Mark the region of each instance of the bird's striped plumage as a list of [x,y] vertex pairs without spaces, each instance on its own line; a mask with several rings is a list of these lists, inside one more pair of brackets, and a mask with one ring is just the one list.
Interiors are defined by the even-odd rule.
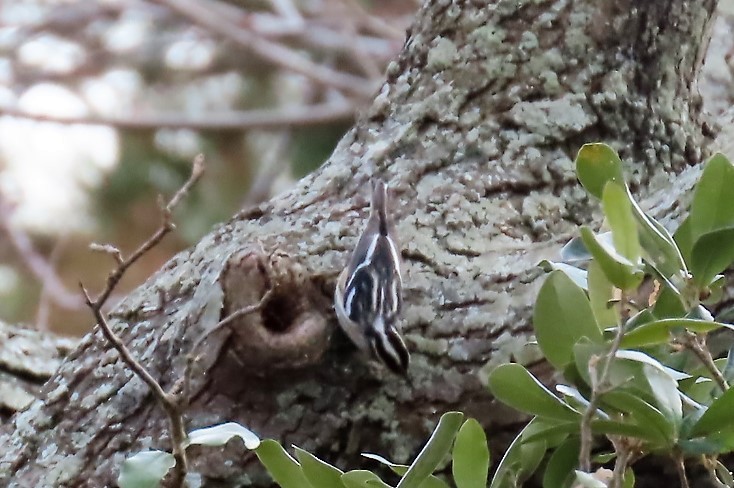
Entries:
[[335,292],[335,306],[340,325],[359,348],[366,351],[393,371],[403,374],[408,370],[409,353],[398,331],[397,321],[402,305],[402,279],[400,267],[400,254],[394,230],[394,225],[387,212],[387,187],[382,181],[373,181],[370,217],[347,266],[340,276]]

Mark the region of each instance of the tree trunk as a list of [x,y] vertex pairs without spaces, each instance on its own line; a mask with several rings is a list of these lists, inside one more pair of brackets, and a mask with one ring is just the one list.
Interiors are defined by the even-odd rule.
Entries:
[[[695,80],[707,42],[716,0],[662,0],[651,2],[596,0],[510,1],[428,0],[417,16],[400,57],[389,66],[386,81],[373,104],[317,173],[303,179],[294,190],[258,207],[246,210],[176,257],[116,308],[109,321],[139,359],[167,389],[183,374],[188,350],[200,334],[232,311],[255,302],[272,286],[275,294],[261,312],[246,317],[206,341],[193,376],[193,400],[185,416],[189,429],[236,420],[259,434],[308,449],[344,468],[357,466],[360,451],[379,452],[397,461],[406,461],[422,443],[441,412],[455,408],[479,419],[495,440],[515,428],[523,418],[494,402],[482,384],[482,370],[512,360],[543,367],[531,338],[530,314],[541,274],[535,264],[554,256],[581,223],[600,222],[595,207],[576,182],[572,161],[584,142],[603,141],[619,149],[635,192],[655,207],[655,214],[675,220],[697,171],[686,169],[705,158],[712,134],[703,121]],[[124,457],[146,448],[170,449],[165,416],[148,391],[95,328],[43,388],[43,396],[1,430],[0,486],[112,486]],[[337,330],[330,300],[336,276],[344,264],[367,214],[367,184],[372,175],[383,177],[394,191],[394,211],[405,261],[404,335],[413,356],[408,381],[368,366]],[[234,442],[225,449],[192,450],[191,469],[202,474],[207,486],[267,485],[245,448]]]

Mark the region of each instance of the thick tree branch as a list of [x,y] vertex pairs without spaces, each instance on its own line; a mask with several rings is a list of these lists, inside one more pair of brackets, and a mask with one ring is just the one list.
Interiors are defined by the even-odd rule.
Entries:
[[[460,0],[451,2],[428,2],[417,17],[401,56],[389,66],[387,79],[371,107],[340,143],[328,163],[288,193],[243,212],[176,257],[115,309],[111,325],[165,388],[180,379],[195,339],[234,311],[257,302],[279,277],[273,295],[258,311],[233,321],[226,334],[211,335],[197,362],[203,373],[192,377],[190,415],[192,429],[216,419],[238,421],[263,436],[269,436],[313,450],[344,468],[357,466],[360,451],[377,451],[397,461],[405,461],[426,437],[427,421],[448,409],[460,408],[492,428],[491,439],[496,439],[523,419],[496,404],[482,385],[483,372],[509,359],[542,367],[531,341],[530,313],[540,274],[535,263],[554,255],[580,224],[599,221],[576,180],[571,160],[582,143],[599,139],[619,149],[635,190],[655,216],[671,224],[681,216],[700,161],[708,153],[711,133],[705,129],[694,83],[715,5],[713,0],[642,2],[494,2],[489,5]],[[31,487],[50,480],[48,465],[64,465],[71,480],[109,485],[121,454],[143,449],[166,433],[166,420],[148,398],[134,390],[116,358],[107,358],[104,339],[97,333],[89,337],[44,389],[46,396],[15,418],[19,433],[0,435],[0,442],[23,446],[0,456],[0,479],[11,477]],[[377,174],[395,190],[395,215],[405,263],[405,308],[402,321],[412,360],[411,385],[369,368],[337,333],[330,301],[336,272],[342,267],[367,212],[366,185]],[[224,453],[192,457],[190,469],[222,484],[235,484],[243,472],[257,485],[270,483],[235,446]],[[42,457],[49,445],[56,446],[53,456]]]

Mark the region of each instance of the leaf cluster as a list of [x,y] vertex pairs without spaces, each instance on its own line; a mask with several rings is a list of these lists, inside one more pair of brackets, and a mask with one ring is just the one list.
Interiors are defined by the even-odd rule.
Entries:
[[[396,488],[449,488],[449,484],[434,474],[447,458],[451,457],[451,471],[456,488],[486,488],[490,458],[486,436],[480,424],[474,419],[464,419],[464,415],[458,412],[448,412],[442,416],[431,437],[411,465],[393,463],[378,455],[365,453],[365,457],[376,461],[386,466],[400,478]],[[321,460],[304,450],[294,446],[295,459],[276,441],[271,439],[261,440],[253,433],[237,423],[225,423],[189,432],[187,445],[222,446],[235,437],[240,438],[248,449],[253,450],[274,481],[283,488],[387,488],[391,486],[371,471],[363,470],[343,471]],[[164,451],[152,450],[138,453],[128,459],[123,463],[118,482],[120,488],[156,488],[176,462],[172,454]]]
[[607,451],[596,452],[595,463],[600,466],[616,459],[615,478],[610,486],[634,486],[634,475],[628,465],[649,454],[662,454],[677,460],[700,461],[721,486],[734,486],[734,480],[717,457],[734,449],[734,393],[728,386],[734,375],[734,354],[714,362],[704,342],[708,333],[733,326],[715,321],[704,304],[719,297],[725,280],[721,274],[734,260],[734,208],[727,197],[727,189],[734,188],[734,167],[721,153],[707,163],[695,191],[690,213],[674,235],[639,207],[623,177],[621,160],[611,148],[603,144],[585,144],[576,158],[577,176],[586,190],[600,201],[606,219],[601,234],[586,226],[562,251],[562,262],[542,262],[549,273],[539,292],[534,310],[533,322],[538,346],[562,379],[554,394],[520,364],[503,364],[492,371],[488,378],[489,388],[498,400],[534,417],[504,456],[492,487],[517,486],[537,470],[545,458],[543,486],[550,488],[578,486],[609,486],[597,478],[578,469],[590,455],[583,449],[583,436],[606,440]]

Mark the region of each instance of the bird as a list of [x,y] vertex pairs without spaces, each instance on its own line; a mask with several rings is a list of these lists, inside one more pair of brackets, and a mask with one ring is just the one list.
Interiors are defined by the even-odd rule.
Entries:
[[398,319],[402,306],[402,280],[400,250],[396,235],[394,223],[388,213],[388,187],[381,179],[373,178],[371,182],[371,194],[370,213],[364,229],[348,262],[337,281],[334,294],[335,309],[339,324],[351,341],[361,350],[396,374],[407,375],[410,354],[400,333]]

